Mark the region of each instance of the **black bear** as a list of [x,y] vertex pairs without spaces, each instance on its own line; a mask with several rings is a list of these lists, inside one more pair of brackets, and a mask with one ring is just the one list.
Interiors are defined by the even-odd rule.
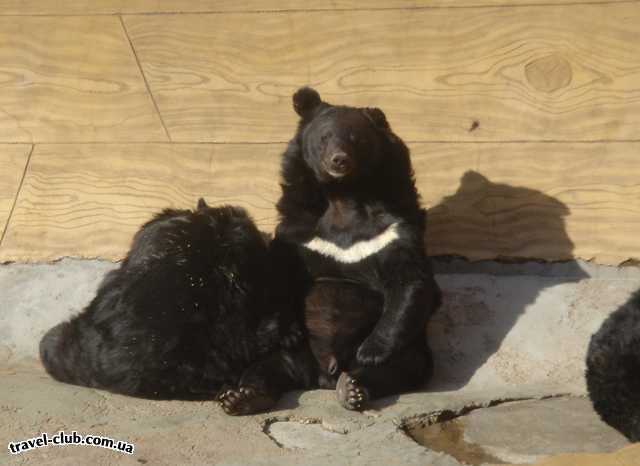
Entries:
[[284,313],[293,312],[294,324],[296,315],[308,337],[300,347],[276,351],[250,367],[242,377],[237,388],[222,392],[220,400],[225,411],[233,415],[253,413],[271,408],[284,391],[305,388],[335,388],[338,400],[346,409],[361,410],[369,400],[417,388],[430,376],[432,361],[425,337],[425,324],[440,302],[440,295],[424,246],[426,212],[420,206],[407,147],[392,131],[381,109],[329,105],[314,89],[302,88],[293,97],[294,109],[302,119],[282,158],[282,195],[277,205],[280,219],[271,248],[277,269],[271,273],[281,278],[281,285],[274,290],[274,306]]
[[586,377],[588,392],[595,409],[604,421],[621,432],[631,441],[636,442],[640,441],[640,290],[637,290],[627,302],[609,316],[598,331],[592,336],[588,350],[586,362],[587,366]]
[[45,334],[40,344],[40,357],[47,371],[58,381],[104,389],[121,394],[156,399],[213,399],[222,386],[237,383],[241,374],[259,355],[269,351],[279,338],[276,319],[266,315],[268,254],[266,242],[244,209],[231,207],[209,208],[201,198],[196,210],[165,210],[143,226],[135,236],[129,253],[118,269],[109,273],[102,282],[96,296],[84,311],[69,321],[58,325]]

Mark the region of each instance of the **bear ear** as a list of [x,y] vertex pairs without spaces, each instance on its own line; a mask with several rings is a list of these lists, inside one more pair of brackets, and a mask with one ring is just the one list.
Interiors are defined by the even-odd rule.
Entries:
[[198,202],[197,203],[197,210],[207,208],[209,207],[204,198],[199,198]]
[[293,105],[294,109],[299,116],[306,119],[310,117],[311,115],[322,102],[319,93],[315,90],[309,87],[302,87],[293,96]]
[[380,129],[389,130],[389,125],[387,121],[386,117],[382,110],[378,108],[365,108],[364,111],[365,116],[377,127]]

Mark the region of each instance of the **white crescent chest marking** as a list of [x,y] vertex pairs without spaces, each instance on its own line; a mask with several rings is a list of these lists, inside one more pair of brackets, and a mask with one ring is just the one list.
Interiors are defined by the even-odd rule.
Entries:
[[398,223],[394,223],[389,226],[380,234],[368,240],[359,241],[346,248],[342,248],[334,243],[318,237],[312,239],[302,245],[307,248],[318,253],[332,258],[343,263],[356,263],[378,252],[399,238],[399,235],[397,231]]

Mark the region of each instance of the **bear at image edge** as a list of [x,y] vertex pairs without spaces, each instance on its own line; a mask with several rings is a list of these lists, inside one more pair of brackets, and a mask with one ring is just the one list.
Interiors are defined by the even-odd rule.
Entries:
[[621,432],[632,442],[640,442],[640,290],[637,290],[628,301],[610,315],[591,339],[586,358],[586,378],[589,395],[596,411],[605,422]]
[[278,339],[277,324],[262,315],[265,309],[268,258],[267,245],[251,219],[243,209],[230,206],[211,208],[201,199],[195,211],[166,209],[143,226],[134,237],[130,251],[119,267],[106,275],[91,303],[77,316],[50,329],[40,341],[40,358],[48,373],[59,381],[103,389],[122,394],[155,399],[212,399],[223,386],[236,383],[244,369],[262,353],[268,351]]

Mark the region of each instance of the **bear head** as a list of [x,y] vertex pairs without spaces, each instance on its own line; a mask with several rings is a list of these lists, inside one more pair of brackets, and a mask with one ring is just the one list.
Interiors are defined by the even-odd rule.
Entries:
[[389,144],[397,140],[391,131],[384,113],[379,108],[362,108],[331,105],[322,101],[318,92],[305,86],[293,94],[293,106],[296,112],[301,118],[298,134],[298,142],[305,163],[313,172],[317,181],[321,183],[338,183],[365,177],[380,167],[385,156],[389,155]]

